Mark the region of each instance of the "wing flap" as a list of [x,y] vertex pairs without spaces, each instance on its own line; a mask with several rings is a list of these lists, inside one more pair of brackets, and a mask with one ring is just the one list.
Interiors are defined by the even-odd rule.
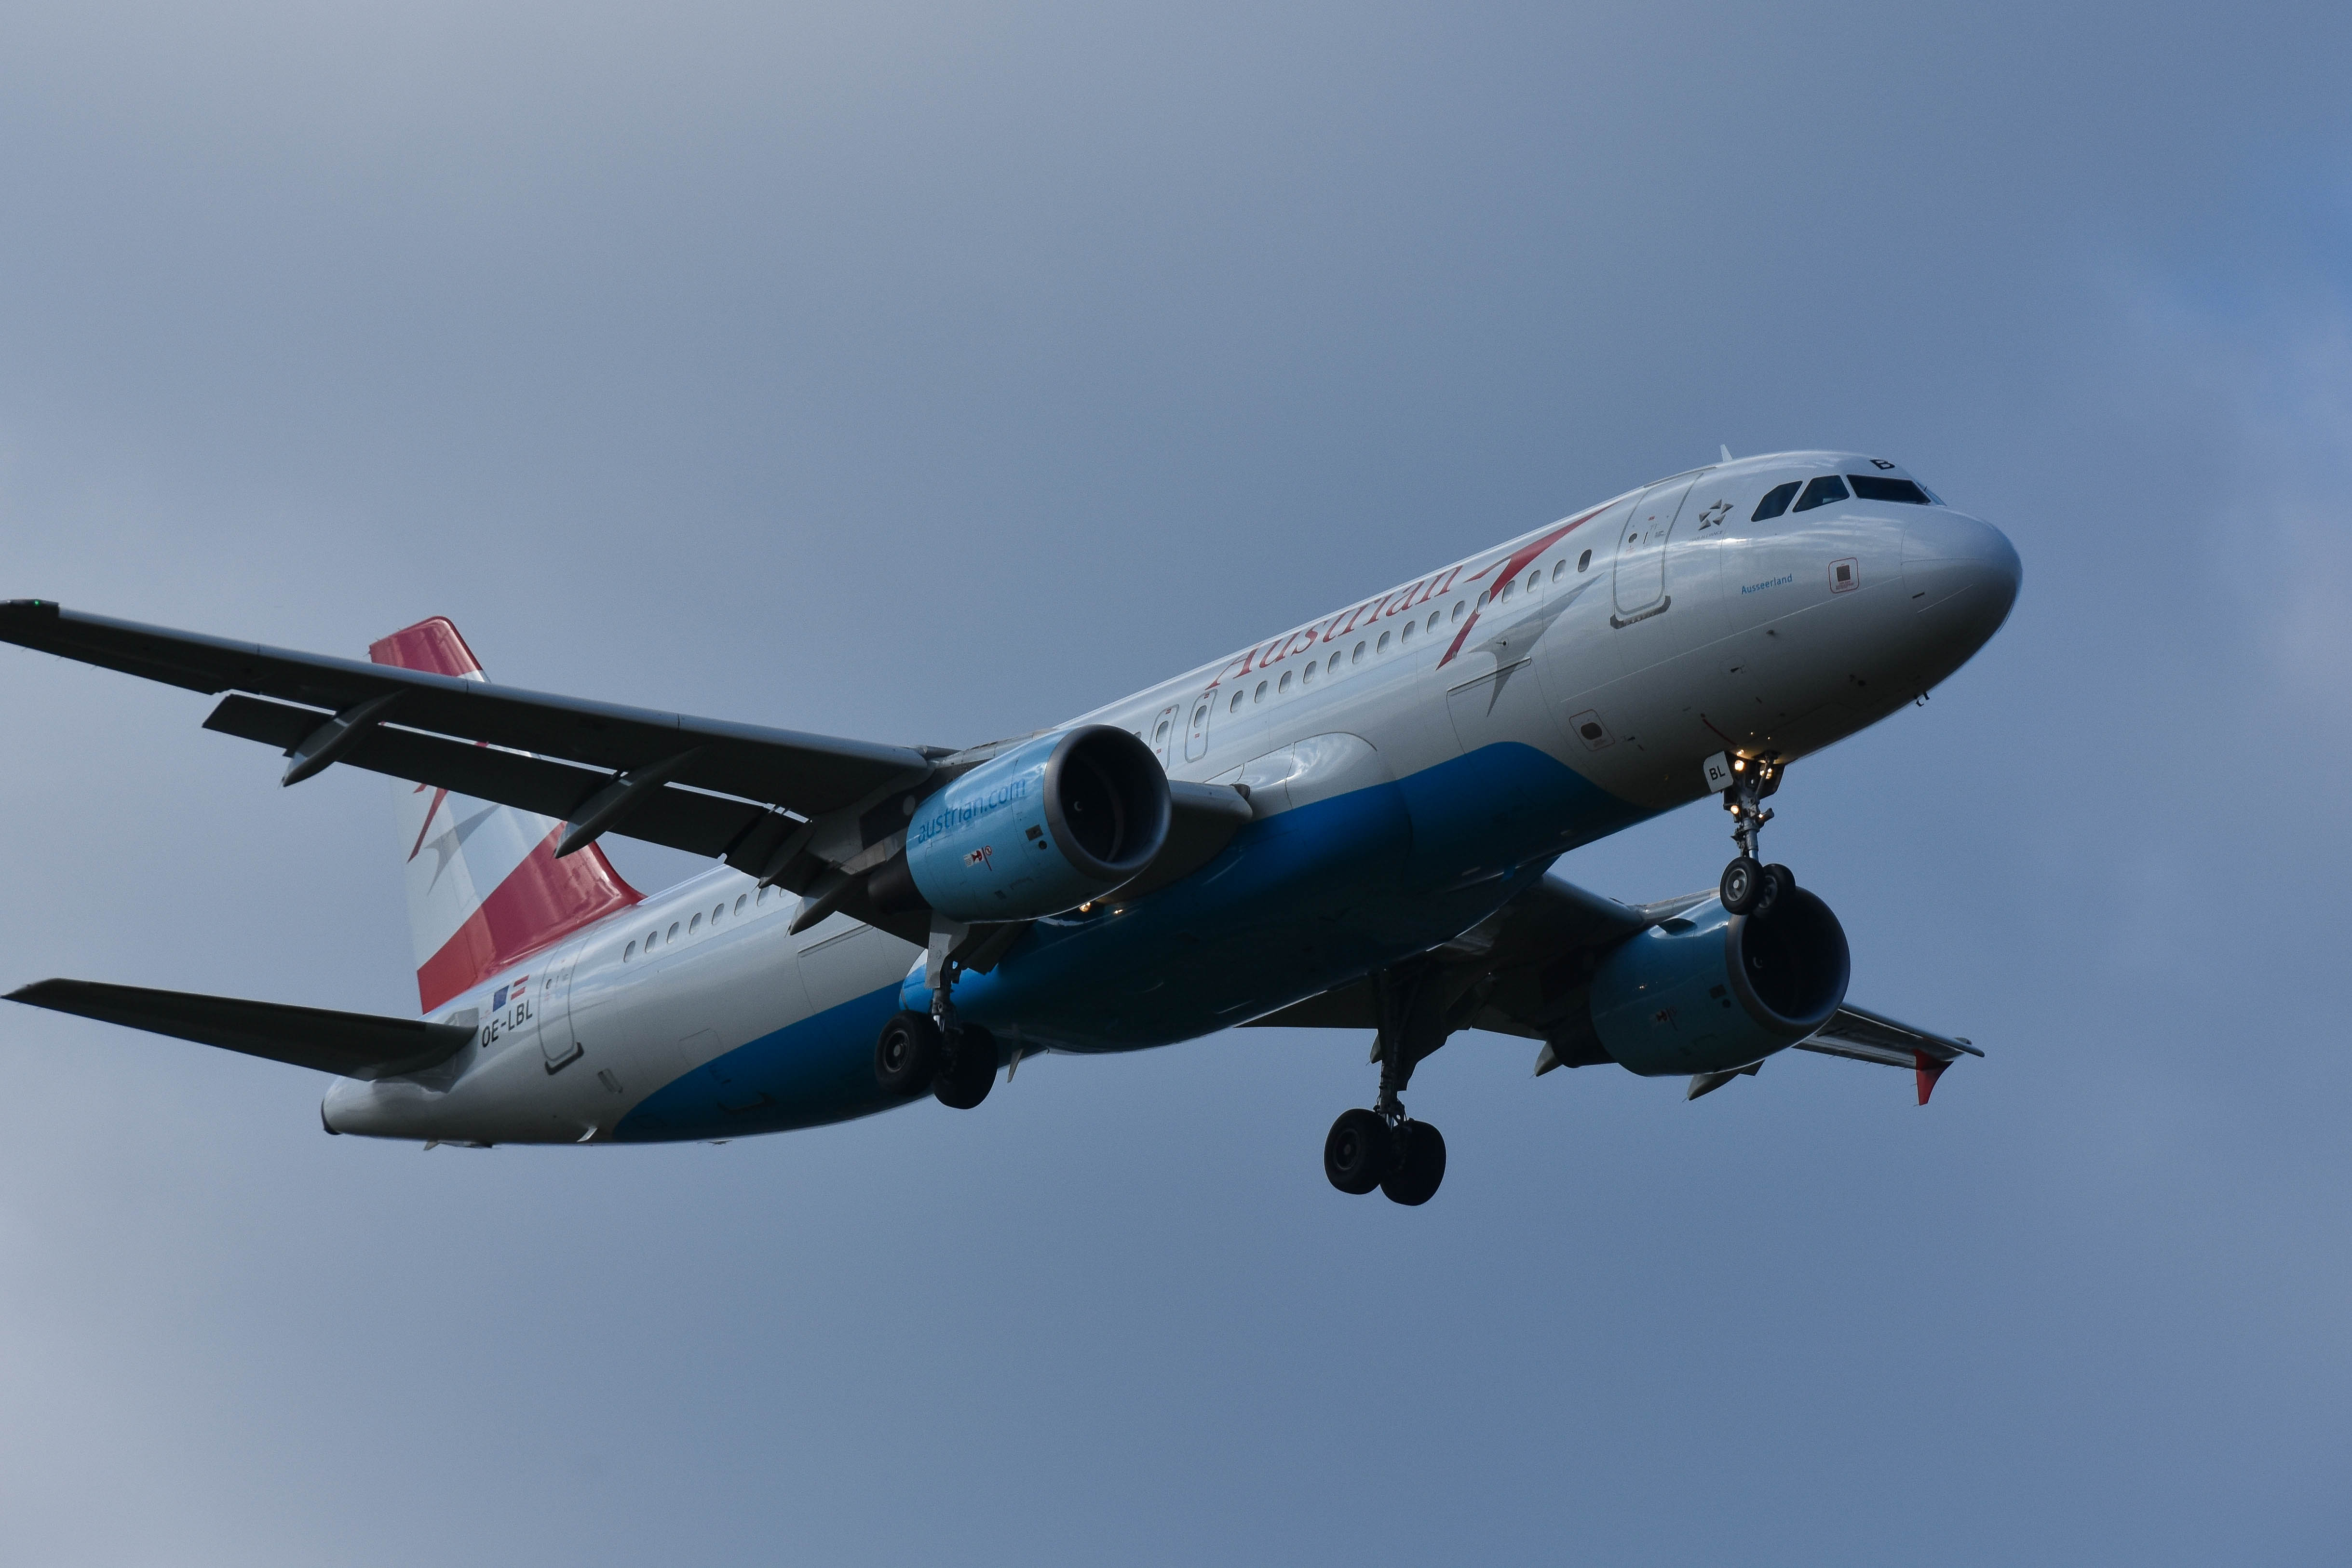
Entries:
[[22,987],[6,995],[9,1000],[351,1078],[372,1079],[417,1072],[447,1060],[474,1039],[473,1027],[199,994],[52,978]]
[[[606,773],[537,757],[379,724],[340,759],[352,765],[569,822],[584,804],[613,782]],[[645,793],[612,831],[704,856],[723,856],[771,813],[758,805],[666,784]],[[204,727],[289,750],[330,715],[234,694],[218,704]]]

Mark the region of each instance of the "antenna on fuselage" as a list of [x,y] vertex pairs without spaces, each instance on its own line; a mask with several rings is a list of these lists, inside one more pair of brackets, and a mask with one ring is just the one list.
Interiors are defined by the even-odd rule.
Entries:
[[1730,453],[1727,445],[1719,444],[1719,448],[1722,462],[1727,464],[1735,460]]

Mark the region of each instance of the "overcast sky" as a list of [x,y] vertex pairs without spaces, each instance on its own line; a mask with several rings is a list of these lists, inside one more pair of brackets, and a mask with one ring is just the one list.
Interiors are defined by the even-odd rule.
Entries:
[[[52,1015],[0,1016],[0,1560],[30,1564],[898,1563],[2339,1563],[2352,1552],[2352,1189],[2342,995],[2352,732],[2352,11],[2339,5],[1862,6],[1051,6],[86,4],[8,9],[0,55],[0,593],[337,654],[446,612],[502,681],[881,741],[954,745],[1052,722],[1647,479],[1733,451],[1831,446],[1884,453],[2011,533],[2027,566],[2011,624],[1935,697],[1791,772],[1769,842],[1845,921],[1858,1002],[1982,1044],[1922,1111],[1905,1073],[1786,1057],[1703,1101],[1610,1068],[1532,1077],[1527,1042],[1462,1035],[1417,1074],[1412,1102],[1452,1150],[1444,1194],[1420,1211],[1334,1194],[1317,1166],[1329,1119],[1373,1090],[1361,1033],[1251,1031],[1121,1059],[1036,1061],[971,1115],[935,1107],[725,1147],[455,1151],[321,1136],[317,1075]],[[201,731],[202,698],[0,647],[0,984],[59,973],[392,1013],[414,999],[386,785],[344,770],[286,793],[266,750]],[[1568,858],[1566,874],[1627,900],[1711,885],[1728,850],[1720,815],[1696,806]],[[623,844],[623,869],[657,886],[695,863]]]

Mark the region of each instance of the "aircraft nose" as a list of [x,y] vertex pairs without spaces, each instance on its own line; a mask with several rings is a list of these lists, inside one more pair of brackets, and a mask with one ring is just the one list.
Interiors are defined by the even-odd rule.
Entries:
[[2022,565],[2013,545],[1999,529],[1973,516],[1939,508],[1906,524],[1902,559],[1903,580],[1915,611],[1953,622],[1954,633],[1974,636],[1969,651],[1990,637],[2009,615],[2021,584]]

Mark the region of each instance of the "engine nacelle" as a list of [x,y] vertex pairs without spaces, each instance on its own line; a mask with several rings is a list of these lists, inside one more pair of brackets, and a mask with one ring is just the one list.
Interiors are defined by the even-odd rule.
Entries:
[[928,907],[952,920],[969,922],[1033,919],[1067,910],[1133,879],[1158,855],[1169,834],[1171,807],[1167,778],[1153,753],[1132,733],[1111,726],[1087,726],[1021,745],[967,773],[918,805],[908,824],[905,854],[877,872],[870,885],[876,903],[887,910]]
[[1613,1058],[1639,1075],[1660,1076],[1725,1071],[1751,1064],[1803,1038],[1827,1023],[1843,1001],[1850,976],[1850,952],[1841,925],[1825,902],[1800,888],[1784,890],[1766,917],[1729,915],[1714,900],[1633,938],[1608,953],[1595,970],[1589,1010],[1595,1035]]

